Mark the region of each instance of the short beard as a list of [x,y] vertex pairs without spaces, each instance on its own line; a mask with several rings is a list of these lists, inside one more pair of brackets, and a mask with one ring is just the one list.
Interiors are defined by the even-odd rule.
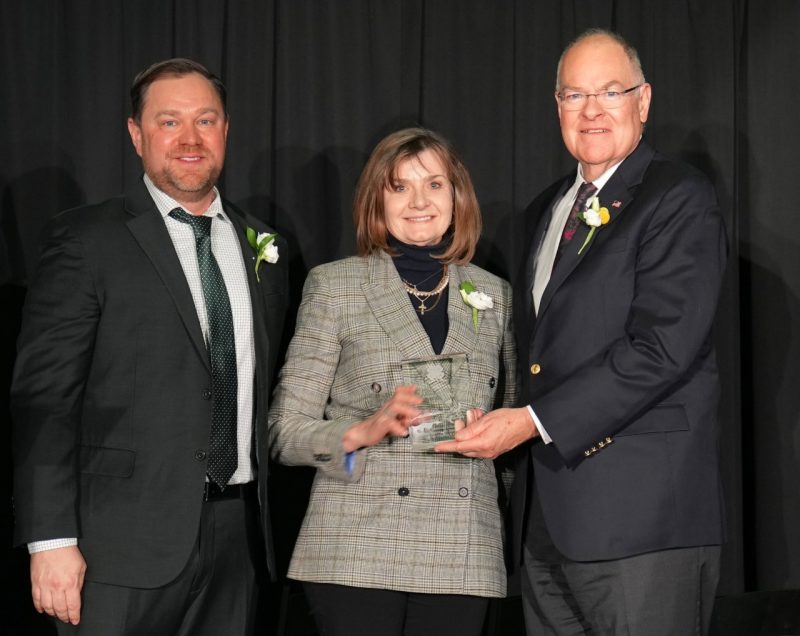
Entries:
[[180,199],[175,194],[183,195],[181,198],[192,201],[200,200],[208,194],[215,186],[219,177],[221,170],[213,167],[207,174],[195,174],[188,177],[178,178],[170,169],[166,168],[160,172],[150,177],[154,184],[161,190],[176,200]]

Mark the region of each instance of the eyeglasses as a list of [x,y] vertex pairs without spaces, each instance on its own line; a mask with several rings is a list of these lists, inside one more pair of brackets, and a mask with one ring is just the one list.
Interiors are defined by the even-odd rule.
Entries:
[[587,103],[589,97],[595,97],[599,105],[604,108],[611,109],[620,107],[623,102],[623,97],[642,86],[642,83],[628,89],[620,91],[610,90],[592,94],[570,91],[557,94],[564,110],[570,111],[581,110]]

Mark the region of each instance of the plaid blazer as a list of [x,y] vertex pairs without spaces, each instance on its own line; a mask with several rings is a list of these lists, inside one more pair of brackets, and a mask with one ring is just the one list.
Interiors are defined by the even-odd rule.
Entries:
[[[502,597],[506,591],[501,515],[498,504],[498,483],[492,461],[413,450],[407,438],[391,438],[355,454],[351,473],[347,471],[340,440],[349,426],[372,415],[393,393],[397,386],[412,381],[428,396],[427,406],[440,407],[455,403],[461,410],[476,407],[486,410],[513,403],[517,393],[514,380],[515,352],[511,321],[511,289],[507,282],[475,266],[451,266],[448,298],[449,330],[442,354],[463,354],[452,366],[452,381],[436,387],[438,378],[410,377],[406,361],[434,355],[430,341],[412,306],[390,257],[383,252],[366,257],[353,257],[313,268],[306,281],[296,327],[270,411],[270,444],[273,457],[285,464],[317,467],[308,508],[289,569],[289,577],[299,580],[414,592]],[[478,329],[473,326],[472,311],[462,300],[458,286],[466,279],[493,298],[494,309],[480,311]]]

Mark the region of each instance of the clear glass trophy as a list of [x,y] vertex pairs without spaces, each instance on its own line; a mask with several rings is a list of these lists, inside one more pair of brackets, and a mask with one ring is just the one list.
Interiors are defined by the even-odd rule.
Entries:
[[467,356],[461,352],[457,354],[441,355],[403,361],[403,369],[404,383],[416,385],[418,394],[425,400],[419,408],[421,413],[408,428],[412,449],[424,451],[432,450],[436,444],[453,439],[456,431],[466,420],[466,414],[458,399],[462,368]]

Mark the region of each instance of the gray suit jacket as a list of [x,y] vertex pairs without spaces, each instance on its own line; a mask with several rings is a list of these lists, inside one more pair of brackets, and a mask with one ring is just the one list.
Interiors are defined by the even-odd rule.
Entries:
[[[431,344],[404,290],[391,258],[382,252],[366,258],[349,258],[312,269],[306,282],[296,328],[269,415],[272,455],[284,464],[317,466],[310,502],[288,574],[298,580],[427,593],[504,596],[506,587],[497,480],[492,462],[411,450],[409,439],[393,438],[356,453],[353,474],[345,471],[341,440],[347,427],[372,415],[393,393],[396,387],[412,380],[441,407],[450,400],[448,385],[421,377],[412,378],[404,361],[433,355]],[[453,366],[454,399],[462,410],[476,406],[486,410],[515,400],[515,351],[511,326],[511,292],[509,284],[476,266],[451,267],[448,308],[449,331],[442,354],[465,353]],[[494,309],[481,311],[478,332],[473,326],[471,309],[463,303],[457,287],[466,279],[493,298]]]

